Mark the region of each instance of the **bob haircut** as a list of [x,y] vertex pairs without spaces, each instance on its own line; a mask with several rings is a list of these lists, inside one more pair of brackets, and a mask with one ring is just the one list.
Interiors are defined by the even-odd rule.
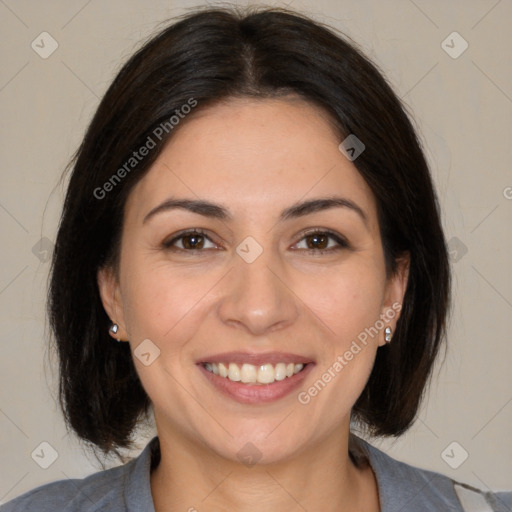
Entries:
[[[330,28],[288,9],[251,7],[244,11],[236,8],[207,8],[186,14],[145,43],[121,69],[101,101],[80,146],[68,167],[72,169],[54,250],[49,286],[48,309],[50,327],[59,362],[59,401],[66,423],[81,439],[106,454],[133,447],[132,435],[141,420],[150,418],[151,401],[140,383],[128,343],[115,343],[109,335],[110,320],[102,306],[97,283],[97,270],[108,265],[117,273],[125,201],[133,187],[143,177],[179,125],[174,126],[173,117],[183,123],[198,110],[237,97],[265,99],[296,95],[323,109],[341,141],[353,133],[367,146],[353,163],[374,193],[388,276],[396,272],[400,256],[410,254],[409,280],[392,344],[379,348],[369,381],[352,409],[352,421],[373,436],[398,436],[407,430],[415,419],[445,333],[450,297],[450,269],[436,194],[420,143],[403,105],[375,65],[356,46]],[[147,144],[150,137],[153,144],[145,157],[133,161],[134,153]]]

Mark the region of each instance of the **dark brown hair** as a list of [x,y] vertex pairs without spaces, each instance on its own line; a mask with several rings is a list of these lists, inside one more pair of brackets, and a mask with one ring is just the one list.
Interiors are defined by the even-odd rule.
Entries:
[[114,182],[113,177],[161,125],[180,113],[183,106],[195,100],[195,111],[233,97],[273,98],[292,93],[322,107],[339,131],[340,141],[354,133],[367,147],[354,163],[376,198],[388,275],[395,272],[397,259],[407,251],[412,261],[402,311],[392,343],[379,349],[370,379],[353,409],[353,419],[375,436],[398,436],[414,421],[444,335],[449,298],[450,278],[447,251],[431,176],[421,146],[404,106],[379,71],[347,37],[299,13],[283,9],[251,8],[244,11],[236,8],[204,9],[185,15],[159,33],[132,56],[118,74],[101,101],[75,157],[53,255],[48,306],[50,323],[60,364],[59,400],[67,423],[80,437],[106,454],[133,446],[133,430],[148,414],[152,405],[137,375],[128,343],[117,344],[108,334],[110,322],[101,302],[96,279],[98,268],[117,263],[125,202],[134,185],[144,176],[174,131],[163,131],[161,140],[153,136],[156,147]]

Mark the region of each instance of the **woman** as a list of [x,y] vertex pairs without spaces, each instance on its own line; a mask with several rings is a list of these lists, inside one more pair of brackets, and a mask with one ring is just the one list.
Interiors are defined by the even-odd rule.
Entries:
[[184,17],[151,40],[124,65],[100,104],[75,158],[54,253],[49,298],[49,314],[60,362],[60,399],[67,423],[79,436],[107,455],[132,446],[131,433],[153,413],[158,433],[139,457],[122,466],[83,479],[50,483],[11,501],[0,510],[216,511],[323,510],[370,511],[511,510],[512,493],[485,493],[440,475],[397,462],[350,431],[358,428],[373,436],[398,436],[407,430],[414,420],[444,336],[450,284],[447,252],[431,177],[415,132],[401,104],[378,70],[354,46],[329,29],[291,11],[254,9],[247,14],[225,9],[207,9]]

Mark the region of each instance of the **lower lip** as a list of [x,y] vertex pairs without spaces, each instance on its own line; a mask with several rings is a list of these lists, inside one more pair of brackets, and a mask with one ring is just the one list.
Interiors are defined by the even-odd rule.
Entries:
[[255,385],[232,381],[226,377],[219,376],[205,369],[203,365],[199,364],[198,366],[202,372],[214,386],[226,395],[238,402],[246,404],[255,404],[272,402],[280,399],[288,395],[298,388],[312,369],[315,364],[309,362],[300,372],[284,379],[270,384],[263,384]]

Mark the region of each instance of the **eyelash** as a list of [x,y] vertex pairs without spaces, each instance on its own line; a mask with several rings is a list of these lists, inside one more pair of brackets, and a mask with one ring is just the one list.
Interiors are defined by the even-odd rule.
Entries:
[[[303,233],[298,243],[303,241],[306,237],[316,235],[326,235],[337,243],[338,246],[327,249],[298,249],[314,255],[322,255],[331,253],[342,249],[346,249],[350,247],[347,241],[335,233],[329,230],[316,229]],[[173,247],[174,243],[188,235],[199,235],[207,239],[211,242],[214,243],[204,230],[197,228],[199,229],[190,229],[182,232],[168,241],[166,241],[162,244],[163,248],[173,251],[178,251],[190,253],[195,253],[203,251],[207,249],[185,249]]]

